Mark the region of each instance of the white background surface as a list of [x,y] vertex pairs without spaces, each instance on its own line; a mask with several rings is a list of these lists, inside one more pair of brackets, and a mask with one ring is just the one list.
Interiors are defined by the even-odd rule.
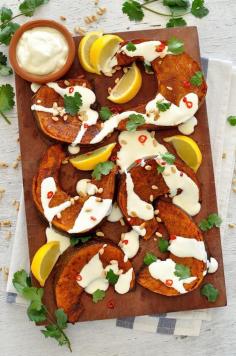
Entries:
[[[74,354],[84,356],[95,356],[136,355],[161,356],[172,355],[179,356],[185,354],[205,356],[211,354],[215,356],[227,356],[236,355],[236,233],[236,229],[226,228],[226,233],[223,239],[223,244],[228,300],[228,308],[215,310],[213,314],[213,321],[204,323],[199,338],[184,338],[139,332],[120,328],[116,328],[113,321],[83,323],[74,327],[78,330],[77,338],[72,340]],[[27,320],[24,308],[5,304],[5,293],[0,291],[0,356],[34,356],[45,355],[50,356],[55,354],[59,356],[69,354],[66,349],[57,347],[55,342],[51,340],[45,340],[37,328]],[[236,0],[207,0],[207,4],[211,13],[201,21],[191,16],[186,18],[189,25],[197,25],[200,38],[201,51],[203,56],[232,60],[236,66]],[[21,185],[21,167],[15,169],[10,167],[19,155],[17,119],[15,110],[10,116],[13,125],[9,126],[0,119],[0,161],[7,162],[10,166],[6,169],[0,168],[0,187],[6,189],[6,193],[0,203],[0,220],[9,219],[13,222],[10,230],[14,233],[15,224],[17,213],[11,202],[15,199],[19,200]],[[72,32],[75,26],[84,27],[84,17],[95,13],[94,0],[50,0],[49,4],[40,9],[36,12],[37,17],[51,18],[57,20],[62,15],[67,18],[65,23]],[[101,28],[108,32],[126,30],[154,28],[159,24],[165,25],[165,19],[151,14],[147,13],[142,23],[132,23],[120,12],[122,0],[100,0],[100,6],[107,6],[107,14],[101,18],[99,23],[89,27],[88,29]],[[9,265],[10,243],[4,239],[4,234],[10,228],[0,228],[0,267]],[[226,225],[230,222],[236,222],[236,195],[232,191]],[[0,6],[5,5],[17,11],[18,1],[14,0],[1,1]],[[4,290],[4,280],[0,274],[0,290]],[[19,22],[27,20],[23,18]]]

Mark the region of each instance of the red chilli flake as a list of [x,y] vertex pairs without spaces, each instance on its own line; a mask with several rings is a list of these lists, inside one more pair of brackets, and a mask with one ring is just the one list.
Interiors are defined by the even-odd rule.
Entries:
[[193,104],[190,100],[189,102],[185,96],[183,99],[183,102],[186,104],[187,108],[190,108],[188,109],[192,108]]
[[129,241],[127,240],[123,240],[122,243],[126,245],[127,245]]
[[116,161],[118,157],[115,155],[113,156],[111,156],[110,160],[114,162],[115,161]]
[[71,88],[70,86],[69,91],[70,94],[74,92],[74,88],[72,86]]
[[107,307],[110,309],[114,309],[115,305],[114,301],[113,300],[109,300],[107,303]]
[[54,192],[50,191],[47,193],[47,198],[50,199],[52,198],[54,194],[52,193]]
[[172,286],[173,282],[173,280],[169,279],[168,278],[165,282],[166,285],[170,287]]
[[147,138],[147,136],[145,135],[140,135],[138,138],[139,142],[143,144],[146,142]]
[[166,44],[162,43],[156,47],[156,51],[159,52],[163,52],[164,48],[165,50],[165,45]]
[[94,221],[98,220],[93,216],[90,216],[90,219]]
[[183,87],[188,88],[190,88],[191,84],[189,81],[185,80],[183,82]]
[[89,126],[89,125],[85,123],[83,124],[84,128],[88,128]]
[[76,281],[81,281],[82,279],[82,277],[79,273],[76,277]]
[[140,159],[139,159],[135,160],[136,165],[137,164],[139,164],[143,161]]
[[176,239],[176,235],[170,235],[170,240],[175,240]]

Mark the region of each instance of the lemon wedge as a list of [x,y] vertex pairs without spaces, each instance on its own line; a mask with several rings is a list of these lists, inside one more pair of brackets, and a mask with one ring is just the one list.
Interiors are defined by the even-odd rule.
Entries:
[[202,154],[197,143],[191,138],[184,135],[176,135],[170,137],[164,138],[164,141],[172,144],[174,147],[179,157],[191,168],[192,168],[196,173],[199,168],[201,164],[202,160]]
[[108,97],[109,100],[115,103],[121,104],[126,103],[135,97],[139,90],[140,90],[142,83],[142,77],[141,73],[139,69],[134,62],[133,64],[127,72],[123,75],[119,81],[113,88],[110,93]]
[[119,47],[119,44],[123,41],[119,36],[115,35],[111,35],[107,34],[95,40],[92,45],[90,51],[90,61],[91,65],[95,68],[95,72],[98,74],[105,73],[103,74],[111,73],[112,67],[117,64],[116,63],[116,58],[113,58],[117,51]]
[[90,50],[92,45],[96,40],[102,36],[102,32],[100,31],[92,31],[94,32],[90,32],[83,37],[79,44],[78,51],[79,60],[82,66],[87,72],[96,73],[96,71],[94,67],[92,65],[90,61]]
[[47,243],[40,247],[38,251],[35,253],[31,266],[31,270],[34,276],[38,281],[42,287],[44,286],[45,282],[52,270],[60,254],[60,243],[57,241],[52,241]]
[[108,160],[111,154],[114,147],[115,147],[116,143],[112,143],[108,145],[107,145],[85,154],[82,154],[70,159],[71,164],[78,169],[85,171],[89,170],[93,170],[98,163],[100,163],[104,162]]

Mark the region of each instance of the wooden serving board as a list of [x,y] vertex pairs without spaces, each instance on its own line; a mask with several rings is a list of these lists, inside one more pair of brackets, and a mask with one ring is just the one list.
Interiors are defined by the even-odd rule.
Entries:
[[[206,298],[200,295],[200,288],[188,294],[175,297],[166,297],[151,292],[137,285],[134,290],[124,295],[117,295],[111,287],[106,293],[106,298],[97,304],[92,303],[92,297],[83,292],[81,302],[86,307],[79,320],[83,321],[161,313],[184,310],[226,306],[226,296],[220,234],[219,229],[214,228],[204,235],[209,255],[215,257],[219,263],[218,272],[205,276],[204,283],[211,282],[220,292],[219,297],[215,303],[209,303]],[[31,190],[33,176],[36,174],[40,160],[47,147],[53,143],[40,132],[30,108],[32,93],[30,89],[30,84],[16,75],[16,91],[22,160],[23,178],[26,212],[30,260],[40,246],[46,242],[45,231],[47,223],[34,206]],[[203,161],[197,175],[201,184],[202,206],[200,213],[193,219],[197,223],[209,214],[217,211],[216,196],[206,107],[205,102],[197,113],[198,124],[192,137],[197,141],[203,154]],[[196,61],[200,62],[200,56],[197,31],[195,27],[151,30],[118,33],[122,38],[131,40],[136,38],[145,39],[167,40],[173,35],[184,40],[186,52],[190,54]],[[76,57],[74,63],[66,78],[73,78],[82,74],[92,81],[98,101],[102,105],[112,106],[107,99],[107,88],[114,85],[114,80],[120,73],[116,73],[112,78],[86,73],[81,67]],[[136,97],[131,101],[123,106],[124,110],[134,107],[138,104],[145,103],[155,96],[157,88],[155,77],[145,74],[142,69],[143,79],[142,88]],[[105,222],[98,228],[105,233],[105,238],[118,243],[120,237],[120,233],[129,230],[127,226],[123,227],[118,223]],[[141,240],[139,253],[132,261],[136,273],[142,266],[144,254],[148,251],[154,251],[158,255],[156,241],[152,238],[146,242]],[[64,189],[75,190],[75,178],[69,165],[64,165],[61,174],[61,183]],[[54,270],[46,283],[44,301],[52,311],[56,307],[54,297],[53,286]],[[177,127],[170,129],[161,129],[155,136],[162,143],[162,138],[178,133]],[[115,309],[108,309],[106,305],[109,299],[114,300]],[[114,134],[106,143],[113,140],[118,134]],[[76,36],[75,41],[77,47],[80,39]],[[38,285],[34,279],[34,285]]]

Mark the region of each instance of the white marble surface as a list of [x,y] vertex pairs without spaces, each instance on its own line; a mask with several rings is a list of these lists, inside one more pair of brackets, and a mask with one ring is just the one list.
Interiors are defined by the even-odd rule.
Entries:
[[[113,321],[86,323],[76,326],[78,333],[78,337],[72,340],[74,353],[83,356],[124,356],[134,354],[138,356],[173,355],[179,356],[185,353],[189,353],[193,356],[205,356],[211,354],[218,356],[230,356],[236,355],[236,292],[235,283],[236,267],[235,263],[236,245],[236,229],[227,228],[223,241],[223,247],[228,295],[228,308],[215,310],[213,314],[213,321],[204,323],[199,338],[183,338],[133,331],[115,327]],[[67,350],[58,348],[52,340],[45,340],[39,331],[27,318],[23,308],[5,304],[5,293],[0,291],[0,356],[38,356],[43,354],[52,356],[54,352],[59,356],[67,354]],[[198,25],[202,55],[231,60],[236,64],[236,0],[207,0],[207,4],[210,10],[209,16],[203,20],[199,20],[191,16],[187,17],[188,25]],[[19,199],[21,184],[21,168],[13,169],[12,165],[19,154],[19,147],[17,141],[18,131],[16,110],[9,115],[12,122],[11,127],[0,119],[0,133],[1,141],[0,160],[8,163],[10,168],[0,169],[0,188],[5,188],[6,192],[0,202],[0,220],[10,219],[12,223],[12,228],[0,228],[0,267],[9,266],[10,244],[4,237],[7,231],[14,232],[17,213],[12,203],[14,199]],[[72,32],[76,25],[84,27],[84,17],[95,13],[94,0],[73,0],[50,0],[49,4],[37,11],[36,16],[58,20],[61,15],[67,18],[65,23]],[[147,13],[142,23],[132,23],[120,11],[122,0],[100,0],[100,5],[107,7],[107,13],[99,22],[88,29],[101,28],[108,32],[123,30],[155,28],[159,24],[164,25],[165,19]],[[230,221],[236,223],[236,194],[232,192],[230,200],[226,227]],[[19,2],[15,0],[2,0],[0,6],[4,5],[16,10]],[[5,282],[1,274],[0,279],[0,290],[4,289]],[[23,22],[27,19],[23,18],[19,22]],[[13,85],[13,76],[10,81]]]

